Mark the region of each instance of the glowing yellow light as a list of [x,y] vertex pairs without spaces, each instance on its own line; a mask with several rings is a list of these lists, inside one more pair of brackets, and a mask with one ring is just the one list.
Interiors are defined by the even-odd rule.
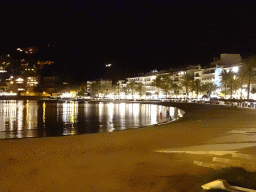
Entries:
[[72,102],[71,107],[70,119],[71,123],[74,123],[75,121],[75,104],[76,103]]
[[25,81],[21,78],[16,79],[17,82],[21,82]]

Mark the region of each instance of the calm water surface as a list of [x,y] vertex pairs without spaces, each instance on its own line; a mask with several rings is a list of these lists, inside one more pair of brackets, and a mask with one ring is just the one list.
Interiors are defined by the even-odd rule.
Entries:
[[89,102],[80,103],[73,101],[49,103],[45,102],[40,102],[32,100],[17,100],[19,101],[2,100],[0,103],[0,139],[32,137],[59,136],[65,135],[84,134],[103,132],[110,132],[132,128],[136,128],[160,123],[168,120],[166,113],[169,109],[172,122],[173,121],[183,116],[183,111],[173,107],[169,107],[152,104],[126,103],[87,103]]

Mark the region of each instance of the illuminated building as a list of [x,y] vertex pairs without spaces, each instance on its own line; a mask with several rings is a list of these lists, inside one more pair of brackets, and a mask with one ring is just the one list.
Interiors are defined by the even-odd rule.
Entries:
[[41,68],[46,65],[50,65],[54,63],[54,61],[37,61],[37,63],[39,66]]
[[6,91],[11,92],[18,93],[16,92],[29,91],[33,91],[33,89],[37,86],[38,82],[38,77],[36,76],[20,77],[22,76],[11,76],[10,78],[6,80]]
[[134,81],[138,83],[143,83],[141,84],[145,85],[146,90],[146,94],[153,95],[157,92],[159,91],[157,87],[152,86],[153,81],[155,80],[158,75],[170,75],[170,73],[164,70],[161,71],[153,70],[149,72],[144,74],[139,74],[139,75],[134,77],[126,78],[127,79],[127,83]]
[[[223,70],[228,71],[226,72],[231,71],[235,73],[238,73],[240,69],[242,64],[241,61],[242,60],[240,55],[238,54],[221,54],[219,60],[215,59],[211,64],[210,66],[202,67],[199,65],[190,65],[187,67],[183,69],[171,69],[171,71],[170,72],[166,72],[162,71],[158,72],[155,70],[145,74],[139,75],[135,77],[133,77],[127,78],[127,83],[133,80],[136,82],[144,84],[146,88],[146,92],[150,94],[153,94],[159,91],[159,94],[162,95],[164,94],[162,90],[155,87],[151,85],[153,81],[156,77],[158,75],[169,76],[172,81],[180,86],[183,75],[187,74],[192,77],[193,77],[193,80],[198,80],[203,84],[212,83],[216,84],[220,92],[223,88],[223,86],[221,86],[221,79],[220,75]],[[185,90],[183,86],[183,89],[179,91],[180,96],[185,95]],[[192,96],[192,92],[191,95],[189,96]]]
[[23,91],[25,91],[25,88],[24,79],[18,76],[17,77],[11,76],[7,81],[7,91],[11,92],[15,92],[15,93]]
[[44,86],[43,84],[44,89],[47,93],[51,94],[56,92],[56,87],[59,83],[59,76],[50,76],[48,77],[44,77]]
[[32,47],[20,48],[15,49],[18,51],[16,52],[21,52],[29,55],[33,54],[38,53],[38,47],[36,46]]
[[[8,53],[4,53],[6,54],[1,54],[0,57],[0,73],[2,74],[7,72],[6,69],[8,66],[14,62],[14,58]],[[2,79],[1,76],[0,78]]]
[[221,84],[221,76],[220,76],[223,70],[224,71],[228,72],[231,71],[235,73],[235,74],[239,72],[239,71],[242,66],[241,60],[242,60],[240,55],[238,54],[222,54],[221,53],[219,61],[218,59],[214,59],[214,61],[209,66],[198,69],[194,71],[194,80],[199,80],[202,84],[213,83],[218,87],[218,92],[220,92],[223,88],[223,86]]
[[3,66],[0,66],[0,73],[6,73],[7,72]]
[[32,77],[26,77],[26,90],[32,90],[37,86],[38,82],[38,77],[36,77],[38,76],[34,77],[30,76]]
[[[205,74],[207,74],[211,73],[210,79],[205,79],[209,76],[204,76],[204,72],[202,75],[202,83],[206,83],[205,80],[210,80],[218,86],[220,86],[220,75],[223,70],[224,70],[227,72],[231,71],[235,73],[238,73],[240,66],[241,68],[242,62],[241,64],[242,59],[240,55],[241,54],[222,54],[221,53],[219,61],[218,59],[214,59],[214,60],[211,64],[211,69],[207,68]],[[206,73],[207,72],[209,73]]]
[[101,88],[103,86],[111,88],[112,86],[112,80],[99,79],[101,80],[93,81],[87,81],[87,92],[91,94],[89,95],[94,95],[93,91],[94,93],[94,90],[92,89],[92,85],[97,83]]
[[[138,82],[136,83],[141,83],[145,86],[146,90],[146,98],[165,98],[164,91],[152,85],[157,76],[168,76],[172,80],[174,84],[179,84],[182,88],[182,90],[175,91],[175,97],[183,97],[182,98],[186,96],[186,91],[184,87],[182,87],[182,80],[184,75],[187,74],[192,77],[192,80],[199,80],[201,84],[205,84],[212,83],[217,86],[217,90],[213,94],[218,95],[223,91],[225,87],[221,83],[221,74],[223,70],[227,72],[231,71],[235,74],[233,79],[237,78],[237,75],[243,68],[242,58],[241,58],[240,54],[227,54],[225,53],[220,55],[220,59],[216,59],[208,66],[202,67],[199,65],[190,65],[183,69],[172,69],[169,71],[163,71],[165,70],[160,71],[154,70],[144,74],[138,74],[137,76],[126,78],[126,80],[119,80],[118,85],[122,88],[126,88],[127,84],[133,81]],[[247,83],[242,84],[240,90],[236,90],[234,94],[232,93],[234,98],[240,98],[240,92],[243,97],[247,96],[246,90],[248,90]],[[252,98],[256,98],[256,94],[254,94],[253,93],[254,92],[256,93],[256,84],[250,84],[250,90],[252,90]],[[98,81],[87,81],[87,88],[88,92],[92,92],[91,87],[92,83],[100,82]],[[117,98],[128,98],[123,91]],[[195,91],[194,93],[189,93],[189,97],[196,97]],[[174,94],[174,90],[170,90],[170,95]],[[101,85],[103,83],[98,83]],[[155,95],[159,95],[158,97]]]
[[87,91],[90,91],[90,88],[93,83],[100,83],[98,84],[102,86],[103,85],[107,85],[112,86],[112,81],[110,80],[99,79],[101,80],[93,81],[87,81]]
[[7,91],[7,83],[5,82],[0,82],[0,90],[3,91]]

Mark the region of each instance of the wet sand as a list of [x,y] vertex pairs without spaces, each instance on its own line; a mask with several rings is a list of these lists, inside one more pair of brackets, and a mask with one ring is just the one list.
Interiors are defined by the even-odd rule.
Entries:
[[169,105],[182,109],[186,112],[184,117],[176,122],[159,126],[109,133],[105,133],[59,137],[21,139],[17,140],[0,140],[0,191],[105,191],[175,191],[190,191],[196,190],[194,186],[195,180],[198,176],[206,174],[213,170],[206,168],[199,166],[193,164],[182,157],[169,154],[157,153],[153,151],[168,148],[174,148],[191,146],[209,144],[209,141],[231,130],[248,127],[255,127],[256,110],[246,109],[242,109],[232,110],[225,106],[197,104],[167,103],[162,104]]

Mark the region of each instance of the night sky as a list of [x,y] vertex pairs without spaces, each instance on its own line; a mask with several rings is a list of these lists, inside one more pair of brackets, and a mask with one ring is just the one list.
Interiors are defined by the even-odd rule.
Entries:
[[[75,80],[91,80],[108,75],[112,72],[111,77],[115,79],[121,79],[142,72],[147,72],[154,69],[180,68],[189,65],[201,64],[203,66],[208,64],[222,53],[240,53],[243,57],[256,53],[255,37],[256,33],[255,21],[256,17],[255,8],[253,1],[238,1],[234,0],[226,1],[202,1],[142,0],[94,0],[89,1],[71,0],[63,0],[25,1],[12,0],[8,1],[0,1],[1,41],[0,50],[14,50],[18,47],[41,45],[42,47],[50,43],[56,43],[53,55],[59,66],[67,68]],[[113,63],[112,68],[105,68],[106,63]]]

